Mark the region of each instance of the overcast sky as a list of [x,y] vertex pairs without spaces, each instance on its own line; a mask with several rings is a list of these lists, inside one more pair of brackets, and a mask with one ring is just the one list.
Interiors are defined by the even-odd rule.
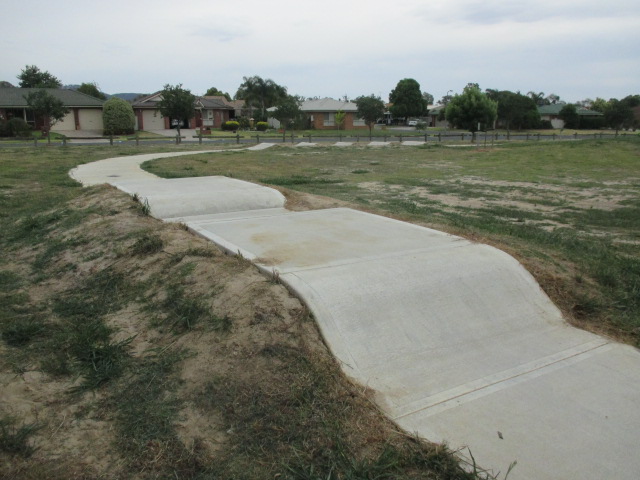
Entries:
[[36,65],[58,77],[65,84],[96,82],[104,93],[136,92],[153,93],[168,84],[180,84],[199,95],[213,86],[234,95],[244,76],[260,75],[288,88],[289,93],[312,97],[337,97],[376,94],[385,100],[400,79],[413,78],[438,100],[450,90],[459,94],[468,82],[479,83],[479,87],[513,91],[554,93],[571,102],[591,97],[617,98],[640,93],[640,0],[483,0],[224,0],[90,0],[28,1],[0,0],[2,24],[0,78],[17,85],[16,75],[27,65]]

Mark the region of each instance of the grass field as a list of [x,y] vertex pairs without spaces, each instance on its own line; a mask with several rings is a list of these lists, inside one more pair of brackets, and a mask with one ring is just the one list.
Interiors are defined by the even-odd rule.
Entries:
[[[106,185],[84,189],[68,177],[68,170],[77,164],[114,156],[159,151],[159,147],[97,147],[0,149],[0,387],[0,478],[5,479],[287,479],[460,479],[493,478],[489,473],[466,471],[447,447],[420,441],[400,431],[375,408],[368,389],[348,382],[324,345],[307,309],[281,285],[259,274],[256,268],[244,259],[223,255],[218,249],[175,224],[164,224],[149,217],[142,203]],[[287,158],[295,150],[279,149],[272,153]],[[244,154],[222,153],[226,160],[242,159]],[[259,174],[290,179],[285,171]],[[211,163],[204,155],[190,168]]]
[[640,140],[630,139],[506,144],[488,148],[452,148],[440,146],[372,148],[307,147],[303,148],[279,146],[260,152],[228,152],[221,154],[158,160],[144,166],[150,171],[165,177],[224,175],[288,189],[336,198],[366,210],[396,217],[495,245],[515,256],[530,270],[571,323],[640,346]]

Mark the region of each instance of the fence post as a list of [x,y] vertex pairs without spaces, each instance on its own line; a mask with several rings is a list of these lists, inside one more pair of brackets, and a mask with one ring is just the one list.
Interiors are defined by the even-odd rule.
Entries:
[[34,142],[34,147],[37,147],[37,137],[34,136],[33,138]]
[[66,142],[67,140],[66,136],[62,136],[62,146],[66,146]]
[[574,140],[577,140],[578,132],[577,134],[577,130],[574,134]]
[[240,136],[238,132],[236,135],[236,143],[239,144],[240,142]]
[[399,140],[401,144],[402,142],[402,137],[403,139],[402,135],[399,135]]
[[308,139],[309,139],[308,142],[311,143],[311,134],[309,134]]
[[286,141],[286,133],[283,129],[283,132],[282,143],[285,143]]
[[257,140],[257,144],[260,144],[260,137],[258,133],[256,136]]
[[202,131],[199,131],[198,137],[199,139],[199,143],[201,146],[202,142]]
[[139,146],[139,134],[136,133],[135,139],[136,141],[136,146]]
[[424,136],[425,138],[425,143],[428,143],[428,135],[426,132]]
[[527,133],[526,136],[526,141],[529,141],[529,135],[531,134]]
[[110,141],[110,145],[113,146],[113,135],[110,135],[109,139]]
[[359,143],[359,134],[357,134],[356,137],[357,143]]
[[553,139],[555,142],[556,138],[556,133],[553,133]]
[[442,140],[441,136],[441,132],[438,132],[438,139],[440,143]]
[[292,131],[291,136],[291,143],[294,144],[294,137],[295,139],[294,134]]

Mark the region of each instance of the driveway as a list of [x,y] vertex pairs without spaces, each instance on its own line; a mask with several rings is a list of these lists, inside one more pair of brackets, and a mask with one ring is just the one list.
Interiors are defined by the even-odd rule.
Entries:
[[[637,479],[640,475],[640,457],[636,452],[640,439],[640,351],[570,326],[533,278],[514,258],[492,247],[400,221],[343,208],[298,212],[285,210],[283,197],[275,190],[223,177],[161,180],[137,167],[154,154],[105,160],[80,166],[70,174],[86,185],[106,182],[148,199],[153,215],[167,221],[180,221],[228,251],[250,259],[269,276],[275,273],[308,304],[329,346],[347,375],[373,390],[379,407],[407,431],[437,442],[444,441],[453,449],[468,447],[479,465],[496,473],[518,461],[509,479]],[[159,158],[186,153],[155,154]]]

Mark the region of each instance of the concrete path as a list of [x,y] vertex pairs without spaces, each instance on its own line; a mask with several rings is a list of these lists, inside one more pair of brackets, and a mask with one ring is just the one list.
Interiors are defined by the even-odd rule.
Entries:
[[181,152],[105,160],[79,167],[70,174],[85,185],[106,182],[148,198],[153,214],[166,220],[185,222],[191,229],[233,253],[240,252],[268,273],[274,272],[309,305],[330,348],[348,375],[375,390],[377,402],[401,427],[434,441],[446,441],[451,448],[469,447],[478,464],[497,473],[518,462],[509,479],[640,479],[640,457],[636,451],[640,440],[640,351],[569,326],[529,273],[515,259],[494,248],[418,226],[349,209],[332,209],[301,212],[286,211],[282,196],[274,190],[227,178],[160,180],[136,167],[149,158],[186,154]]

